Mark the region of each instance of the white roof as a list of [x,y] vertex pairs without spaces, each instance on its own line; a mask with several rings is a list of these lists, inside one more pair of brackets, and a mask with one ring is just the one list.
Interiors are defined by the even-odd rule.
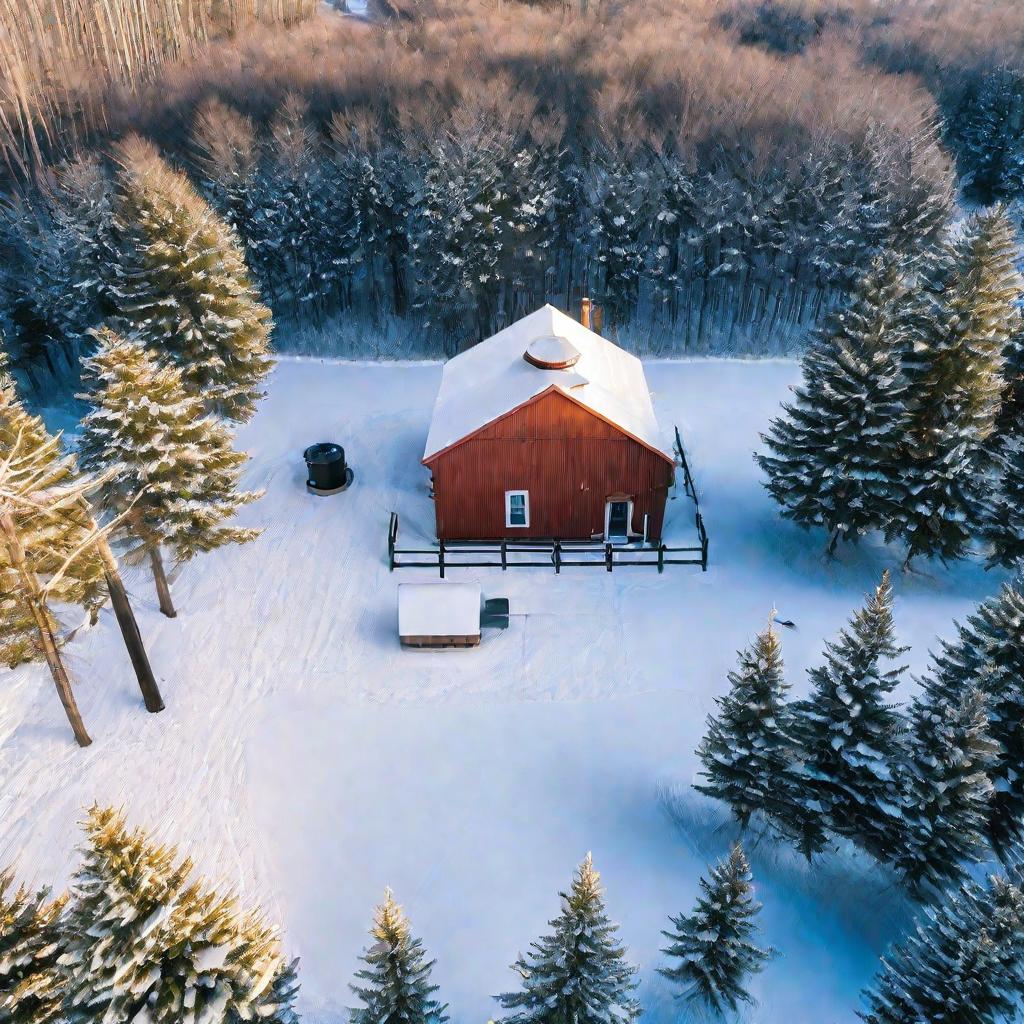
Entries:
[[399,636],[480,636],[481,588],[480,583],[431,583],[423,584],[403,583],[398,586],[398,604]]
[[[675,457],[661,436],[640,360],[548,304],[445,363],[424,454],[424,461],[554,386],[670,460]],[[524,359],[524,352],[532,343],[553,337],[563,339],[580,353],[580,358],[570,369],[540,369]]]

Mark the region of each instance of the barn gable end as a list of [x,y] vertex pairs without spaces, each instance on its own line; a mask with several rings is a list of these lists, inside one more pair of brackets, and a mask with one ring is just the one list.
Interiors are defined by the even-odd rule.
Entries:
[[[432,472],[438,537],[446,540],[551,538],[586,539],[603,536],[607,499],[625,496],[632,502],[631,531],[642,535],[646,519],[648,537],[660,538],[666,496],[674,471],[674,463],[554,387],[485,426],[426,461]],[[528,528],[509,527],[506,522],[505,494],[512,489],[529,493],[530,519]]]

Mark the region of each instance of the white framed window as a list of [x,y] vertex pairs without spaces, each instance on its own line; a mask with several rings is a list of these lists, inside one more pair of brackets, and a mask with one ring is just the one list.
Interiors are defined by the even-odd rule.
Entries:
[[529,528],[529,492],[524,490],[510,490],[505,492],[505,520],[507,528]]

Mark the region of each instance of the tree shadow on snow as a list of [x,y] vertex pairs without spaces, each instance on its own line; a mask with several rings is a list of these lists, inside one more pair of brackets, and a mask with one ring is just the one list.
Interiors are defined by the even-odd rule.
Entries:
[[855,936],[873,949],[881,950],[896,936],[907,932],[917,907],[893,874],[846,842],[807,861],[796,849],[773,835],[763,820],[756,820],[742,833],[724,805],[706,798],[682,782],[663,785],[659,795],[663,807],[694,855],[709,866],[725,856],[733,842],[739,840],[748,856],[763,901],[771,893],[784,895],[788,911],[801,919],[817,921],[819,930],[840,932]]

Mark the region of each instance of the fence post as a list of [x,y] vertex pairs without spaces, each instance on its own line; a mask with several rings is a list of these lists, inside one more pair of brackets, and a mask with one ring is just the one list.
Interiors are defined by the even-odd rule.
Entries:
[[501,551],[501,567],[503,571],[507,570],[507,540],[502,540],[500,545]]
[[561,548],[560,541],[556,540],[553,545],[553,559],[556,574],[560,574],[561,564]]
[[393,512],[390,515],[388,534],[388,545],[389,571],[394,571],[395,565],[395,547],[397,528],[396,530],[397,520],[397,514]]
[[659,574],[664,572],[665,551],[666,549],[665,545],[663,542],[659,544],[658,551],[658,570]]
[[445,579],[445,545],[443,539],[439,544],[439,574],[441,579]]
[[611,543],[606,543],[605,548],[605,552],[606,572],[613,572],[613,549]]

